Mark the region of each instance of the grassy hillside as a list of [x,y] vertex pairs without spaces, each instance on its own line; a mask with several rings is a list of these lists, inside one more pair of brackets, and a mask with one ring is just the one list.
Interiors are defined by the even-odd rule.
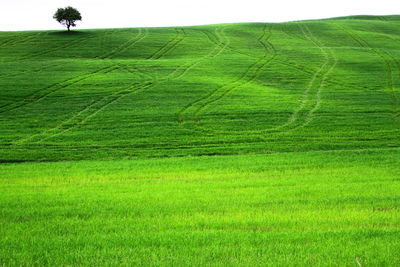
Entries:
[[400,34],[398,17],[368,17],[368,19],[344,19],[274,24],[236,24],[178,28],[125,29],[80,31],[73,34],[62,32],[32,32],[0,33],[1,84],[0,99],[0,157],[0,161],[24,161],[140,157],[230,154],[396,147],[400,144],[399,134]]
[[96,266],[100,265],[211,266],[393,266],[400,265],[400,97],[400,16],[353,16],[332,19],[271,24],[253,23],[166,28],[83,30],[72,32],[0,32],[0,265]]

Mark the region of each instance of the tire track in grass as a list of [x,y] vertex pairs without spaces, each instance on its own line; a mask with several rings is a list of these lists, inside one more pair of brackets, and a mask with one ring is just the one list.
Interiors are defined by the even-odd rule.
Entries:
[[137,74],[145,78],[143,79],[149,81],[154,81],[155,78],[149,74],[148,74],[145,72],[143,72],[139,69],[137,67],[126,64],[119,63],[120,69],[123,69],[130,73],[134,75],[138,75]]
[[[298,65],[298,63],[296,62],[291,62],[285,59],[285,60],[275,57],[274,60],[275,63],[282,65],[289,68],[297,70],[301,72],[309,75],[313,75],[314,71],[314,70],[309,68],[306,66]],[[227,49],[231,50],[231,51],[257,60],[259,58],[256,56],[252,55],[242,52],[239,50],[231,46],[227,46]],[[333,79],[329,79],[330,82],[344,86],[351,87],[356,87],[353,85],[348,85],[338,80]],[[208,32],[207,31],[203,31],[209,38],[212,42],[216,44],[217,43],[214,39],[210,37]],[[303,36],[300,38],[303,40],[308,40]],[[282,29],[282,33],[283,32],[292,38],[294,38],[283,31]],[[365,88],[357,87],[356,88],[364,89]]]
[[[305,28],[299,25],[306,39],[310,40],[321,51],[324,56],[324,62],[314,74],[306,87],[299,107],[295,110],[293,112],[286,123],[278,126],[266,129],[242,131],[243,130],[215,130],[203,127],[198,127],[204,132],[218,133],[223,134],[240,133],[257,134],[280,133],[288,132],[304,126],[312,121],[314,112],[318,110],[321,104],[321,91],[328,76],[335,66],[337,61],[331,50],[329,48],[329,53],[325,51],[324,47],[312,35],[308,27],[304,26]],[[314,99],[310,99],[312,94],[315,95]],[[196,122],[198,126],[198,120]]]
[[[364,39],[359,35],[343,26],[338,24],[335,24],[345,32],[357,43],[362,47],[366,48],[376,55],[381,58],[385,66],[387,75],[387,87],[390,91],[390,100],[392,108],[392,113],[394,117],[399,117],[400,115],[399,105],[394,86],[394,79],[393,70],[391,62],[392,61],[394,62],[399,72],[400,70],[400,64],[397,59],[396,59],[390,54],[383,50],[378,48],[374,48]],[[400,76],[400,71],[399,74]]]
[[0,107],[0,113],[3,113],[11,111],[39,101],[45,98],[51,94],[68,87],[78,83],[100,73],[104,74],[110,72],[117,68],[114,66],[108,66],[110,67],[105,67],[95,71],[89,74],[79,76],[68,79],[62,82],[56,83],[41,89],[35,92],[21,100],[13,103],[4,105]]
[[[230,45],[228,45],[227,44],[226,49],[228,49],[235,53],[248,57],[253,58],[257,58],[256,56],[248,54],[244,52],[240,51],[240,50],[235,48]],[[212,37],[211,32],[204,30],[201,31],[207,36],[210,41],[217,45],[218,45],[218,38],[216,38]]]
[[[15,73],[3,75],[0,75],[0,77],[5,78],[5,77],[9,78],[10,77],[14,77],[22,74],[34,72],[40,72],[51,68],[63,66],[66,63],[57,63],[43,67],[37,68],[38,69],[20,71],[19,73]],[[106,54],[109,54],[110,52],[105,53],[104,55],[96,56],[95,59],[106,59],[110,58],[114,55],[122,51],[117,51],[116,49],[116,52],[111,55],[107,55],[106,57]],[[129,47],[123,47],[123,51],[124,51],[134,45],[137,41],[136,42],[132,41],[128,41],[132,44],[129,45]],[[148,32],[148,30],[146,29],[144,29],[145,33],[146,36],[145,36],[142,38],[141,39],[145,38],[147,36]],[[113,31],[109,30],[104,34],[108,34],[108,35],[113,33]],[[1,110],[0,112],[1,114]]]
[[[12,42],[19,37],[17,36],[6,36],[0,44],[0,47],[6,46],[8,44],[6,43]],[[1,37],[0,41],[2,39]]]
[[93,117],[100,112],[110,105],[126,95],[136,93],[152,86],[152,83],[146,83],[144,84],[135,84],[123,90],[115,92],[100,99],[89,104],[83,109],[71,117],[54,127],[46,130],[42,132],[14,142],[14,144],[22,144],[30,141],[30,143],[38,143],[44,141],[48,139],[65,133],[83,124],[88,120]]
[[321,93],[329,75],[336,65],[337,61],[336,57],[331,49],[326,47],[314,37],[309,28],[305,25],[298,24],[306,40],[308,40],[320,50],[323,56],[324,60],[321,66],[314,73],[304,91],[299,107],[293,111],[287,122],[278,126],[256,132],[261,133],[286,133],[305,126],[313,120],[314,113],[320,108],[321,102]]
[[[39,68],[33,69],[29,69],[17,72],[18,73],[13,73],[0,75],[0,77],[4,78],[7,77],[7,78],[12,77],[18,76],[22,74],[29,73],[34,73],[43,71],[51,68],[58,67],[65,65],[65,63],[54,63],[56,64],[52,64],[44,66]],[[105,35],[101,38],[105,38],[106,35],[110,35],[114,33],[116,31],[112,30],[108,30],[102,35]],[[97,56],[93,58],[98,58],[102,56]]]
[[[307,66],[299,65],[296,62],[280,59],[277,57],[275,57],[274,62],[275,63],[298,71],[305,74],[309,75],[313,75],[315,71]],[[363,90],[369,87],[368,85],[363,86],[359,86],[352,84],[348,84],[340,80],[333,77],[329,77],[331,78],[326,79],[326,83],[328,83],[342,86],[350,88],[362,89]],[[257,57],[246,54],[242,54],[255,59],[257,59]],[[240,54],[237,50],[231,50],[233,51]]]
[[22,57],[21,56],[20,61],[23,61],[37,58],[38,57],[54,52],[61,50],[67,49],[71,47],[86,41],[90,39],[94,38],[97,36],[88,35],[90,36],[80,38],[78,39],[74,39],[68,42],[53,48],[48,49],[37,53],[33,53]]
[[[124,89],[103,97],[89,104],[76,114],[54,127],[37,134],[15,141],[14,144],[23,144],[29,141],[31,142],[38,143],[58,135],[65,133],[78,126],[85,123],[88,120],[103,110],[110,105],[126,95],[136,93],[154,85],[154,82],[149,82],[147,81],[140,84],[134,84]],[[150,57],[148,59],[152,59],[159,58],[173,49],[176,45],[184,39],[179,36],[175,36],[175,37]],[[133,41],[126,45],[118,47],[122,50],[126,50],[147,36],[147,29],[145,34],[138,33],[137,41]],[[120,69],[122,65],[116,64],[111,71],[116,69]],[[111,57],[111,56],[116,54],[114,50],[112,53],[108,53],[105,58]],[[185,34],[182,28],[182,31],[177,31],[177,35]]]
[[297,40],[308,41],[308,39],[302,33],[298,33],[298,31],[294,31],[289,27],[294,26],[296,27],[296,24],[299,25],[295,22],[288,22],[290,23],[286,23],[282,24],[282,32],[287,36],[292,39]]
[[[148,81],[155,81],[159,84],[172,81],[178,79],[182,77],[189,71],[201,63],[206,60],[210,60],[216,57],[222,53],[226,48],[229,42],[229,41],[224,32],[224,31],[217,27],[215,31],[218,41],[215,47],[208,53],[205,56],[197,58],[195,61],[190,61],[177,67],[169,74],[165,76],[158,79],[152,78]],[[149,77],[149,75],[145,73],[140,74]],[[135,70],[138,71],[138,69]],[[129,72],[129,67],[128,70]]]
[[[94,57],[97,59],[107,59],[111,58],[115,55],[123,52],[130,48],[143,39],[147,37],[148,33],[148,30],[146,29],[143,30],[139,28],[137,36],[131,40],[123,44],[116,48],[112,51],[100,56]],[[144,30],[144,34],[143,32]]]
[[[118,68],[118,64],[113,64],[113,65],[96,70],[88,74],[76,76],[68,79],[61,82],[55,83],[51,85],[38,90],[23,99],[19,101],[4,105],[0,107],[0,114],[11,111],[16,109],[39,101],[51,94],[87,79],[95,75],[100,74],[105,74],[110,72]],[[133,40],[128,41],[125,45],[120,46],[119,49],[126,49],[132,46],[143,39],[148,35],[141,32],[143,31],[139,31],[138,34],[133,37]],[[110,55],[109,51],[105,56],[104,59],[109,58],[118,53],[119,51],[115,50]]]
[[17,73],[13,73],[0,75],[1,78],[5,78],[14,77],[24,74],[29,73],[37,73],[54,67],[58,67],[64,65],[64,63],[54,63],[56,64],[51,64],[46,66],[34,69],[29,69],[21,71],[20,71]]
[[307,114],[304,122],[297,126],[293,128],[286,131],[286,132],[300,128],[305,126],[313,120],[314,114],[321,106],[321,93],[327,79],[328,75],[332,72],[335,67],[337,63],[337,59],[332,49],[328,47],[326,47],[319,41],[314,37],[308,27],[304,26],[302,30],[304,34],[311,42],[315,44],[324,55],[325,61],[323,67],[327,66],[327,70],[323,72],[321,76],[317,85],[316,102],[314,106]]
[[[299,65],[298,62],[291,61],[286,59],[280,59],[276,57],[273,62],[284,66],[289,68],[297,70],[308,75],[312,75],[315,71],[315,69],[310,68],[307,66]],[[334,77],[328,77],[325,82],[328,83],[342,86],[350,88],[354,88],[364,90],[369,87],[368,85],[360,86],[358,86],[354,84],[349,84],[341,80]],[[279,25],[281,26],[281,31],[288,36],[293,39],[293,36],[289,35],[285,30],[286,25],[288,24]],[[301,36],[297,36],[296,34],[297,39],[305,40],[308,41],[307,37]],[[389,37],[394,39],[392,36]],[[372,88],[369,89],[372,90]]]
[[[293,130],[305,125],[305,123],[309,123],[311,121],[313,113],[319,108],[321,100],[321,91],[323,84],[327,77],[329,73],[333,68],[336,63],[332,64],[334,66],[329,66],[330,62],[330,58],[328,53],[324,49],[322,45],[314,38],[307,26],[299,24],[298,25],[305,38],[315,45],[322,53],[324,59],[323,63],[314,73],[306,87],[303,93],[301,102],[299,106],[293,112],[289,118],[287,122],[281,125],[264,130],[263,132],[267,133],[271,132],[275,132],[279,133],[286,132]],[[314,98],[311,96],[315,95]]]
[[13,39],[4,42],[0,44],[0,48],[6,47],[13,46],[21,44],[24,44],[38,38],[38,36],[46,34],[44,32],[40,32],[38,33],[31,34],[28,36],[22,37],[20,36],[12,37]]
[[[18,63],[21,63],[30,59],[32,59],[58,50],[67,48],[71,45],[76,45],[74,44],[80,43],[94,37],[89,36],[83,39],[76,40],[72,40],[66,44],[63,45],[52,49],[50,50],[41,51],[37,53],[33,53],[29,55],[27,55],[23,57],[18,60]],[[33,72],[33,73],[42,71],[50,68],[62,66],[65,64],[63,63],[57,63],[55,64],[51,64],[44,67],[41,67],[34,70],[28,70],[20,71],[17,73],[6,74],[0,75],[0,77],[4,78],[7,77],[14,77],[22,74],[29,73]],[[1,108],[0,106],[0,113],[2,113]]]
[[400,117],[399,102],[399,100],[396,93],[396,89],[394,85],[395,75],[392,73],[394,72],[392,68],[391,62],[393,62],[395,66],[394,66],[398,73],[400,79],[400,64],[398,60],[392,55],[388,52],[382,49],[381,50],[382,59],[386,61],[387,65],[390,69],[390,82],[388,82],[388,85],[390,89],[390,96],[392,104],[392,108],[393,116],[398,117]]
[[[188,121],[195,122],[195,125],[198,129],[199,125],[199,120],[198,115],[203,109],[224,97],[234,90],[251,82],[257,77],[260,72],[268,63],[272,61],[276,53],[274,47],[270,44],[265,43],[270,38],[271,32],[271,28],[269,28],[269,34],[267,34],[267,25],[265,25],[263,29],[263,34],[257,39],[264,48],[264,55],[251,65],[247,67],[244,73],[237,79],[212,91],[208,94],[189,104],[180,111],[178,115],[178,121],[182,124]],[[270,57],[269,51],[271,51],[272,56]]]
[[216,36],[219,41],[216,45],[209,53],[204,56],[199,58],[195,61],[188,62],[178,67],[171,73],[162,79],[164,83],[165,82],[173,80],[178,79],[184,76],[187,72],[206,60],[211,60],[216,57],[220,55],[227,47],[229,43],[229,41],[224,32],[224,29],[218,28],[216,28],[215,33]]
[[[129,87],[102,98],[90,104],[72,117],[53,128],[47,130],[43,132],[15,142],[15,144],[23,144],[29,141],[39,143],[54,137],[65,133],[85,123],[90,119],[123,97],[140,92],[162,83],[171,81],[173,79],[178,79],[185,75],[190,70],[204,60],[218,56],[227,47],[220,44],[219,48],[215,48],[205,56],[198,59],[194,62],[189,62],[178,67],[171,73],[165,77],[157,80],[151,77],[149,80],[141,83],[134,84]],[[163,54],[155,53],[159,59],[176,47],[175,42],[169,42],[162,51]],[[143,76],[149,77],[147,73],[142,73]],[[130,68],[126,69],[131,72]],[[223,42],[221,37],[221,43]]]
[[[182,77],[189,71],[198,65],[202,62],[206,60],[210,60],[216,57],[222,53],[226,48],[229,41],[221,29],[219,27],[215,30],[218,41],[213,49],[208,53],[204,56],[197,59],[198,60],[188,62],[177,67],[169,74],[164,77],[157,79],[153,77],[147,81],[157,81],[157,84],[168,82],[178,79]],[[141,74],[150,77],[147,73]],[[134,69],[137,71],[139,69]],[[127,70],[129,71],[129,67]]]
[[30,40],[29,39],[33,37],[30,34],[28,37],[24,37],[18,36],[9,37],[8,40],[4,40],[1,44],[0,42],[0,48],[6,47],[10,45],[11,46],[17,43],[21,42],[21,40],[22,38]]
[[[316,71],[312,69],[307,66],[298,65],[296,62],[287,61],[283,61],[275,57],[274,62],[276,63],[295,70],[308,75],[313,75],[313,71],[314,73]],[[357,89],[364,90],[366,89],[373,90],[374,88],[368,85],[359,86],[354,84],[349,84],[341,80],[334,77],[328,77],[325,82],[330,84],[342,86],[344,87]]]
[[151,60],[155,60],[160,58],[167,53],[173,49],[185,38],[186,34],[183,28],[179,29],[175,28],[176,35],[175,36],[175,37],[168,42],[159,49],[157,51],[147,58],[147,59]]
[[[400,117],[399,103],[399,99],[397,96],[396,92],[397,92],[393,86],[391,92],[393,104],[395,108],[394,109],[394,116],[396,117]],[[398,79],[400,82],[400,63],[398,59],[396,58],[390,53],[386,51],[383,52],[388,55],[394,63],[395,63],[398,74]]]

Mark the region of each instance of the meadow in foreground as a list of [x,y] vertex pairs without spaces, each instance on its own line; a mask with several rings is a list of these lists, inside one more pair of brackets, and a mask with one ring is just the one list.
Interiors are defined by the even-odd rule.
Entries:
[[385,150],[285,153],[270,155],[253,155],[102,161],[89,161],[49,163],[28,163],[0,166],[0,223],[0,265],[70,265],[93,266],[101,265],[198,266],[356,266],[396,266],[400,263],[399,195],[400,189],[400,149]]

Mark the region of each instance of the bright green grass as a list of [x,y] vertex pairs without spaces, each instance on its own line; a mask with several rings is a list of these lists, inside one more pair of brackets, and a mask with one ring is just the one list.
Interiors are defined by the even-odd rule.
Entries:
[[101,265],[228,266],[291,266],[395,266],[400,264],[400,89],[400,16],[355,16],[334,19],[273,24],[255,23],[166,28],[87,30],[72,32],[0,32],[0,265],[70,265],[93,266]]
[[400,193],[400,149],[384,150],[280,153],[272,155],[253,155],[102,161],[89,161],[49,163],[26,163],[0,166],[1,181],[0,194],[0,265],[80,265],[85,266],[138,264],[160,266],[186,265],[191,266],[270,266],[357,266],[357,261],[364,266],[396,266],[400,264]]

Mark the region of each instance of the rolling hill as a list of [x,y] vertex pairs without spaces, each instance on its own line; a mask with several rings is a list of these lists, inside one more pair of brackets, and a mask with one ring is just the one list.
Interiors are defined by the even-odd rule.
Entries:
[[88,30],[68,34],[64,32],[31,32],[1,33],[0,55],[1,61],[0,129],[1,161],[49,161],[81,159],[258,153],[399,147],[399,93],[400,73],[398,16],[355,19],[342,19],[273,24],[236,24],[178,28]]
[[394,266],[400,264],[400,229],[400,16],[356,16],[282,23],[246,23],[183,27],[80,30],[69,33],[56,31],[0,32],[0,265],[114,265],[277,266],[343,265],[348,266]]

